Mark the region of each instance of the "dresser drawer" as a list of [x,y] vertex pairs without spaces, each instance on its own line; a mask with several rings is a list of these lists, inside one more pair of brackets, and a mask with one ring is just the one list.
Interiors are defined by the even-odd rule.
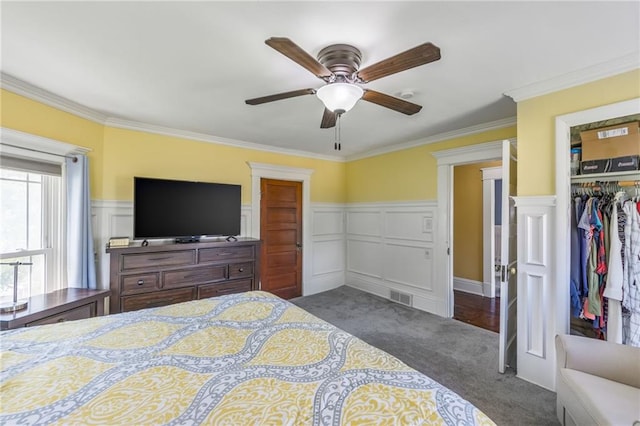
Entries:
[[251,290],[252,280],[242,280],[240,281],[228,282],[222,283],[202,285],[198,287],[198,299],[200,299],[218,296],[225,294],[239,293],[249,291]]
[[253,262],[248,262],[244,263],[230,264],[229,267],[229,279],[243,278],[248,277],[252,277],[254,272],[254,266]]
[[220,247],[204,249],[199,249],[199,263],[213,262],[218,261],[227,261],[237,259],[254,259],[254,250],[253,246],[242,246],[240,247]]
[[122,255],[122,270],[128,270],[144,268],[156,268],[166,266],[188,265],[195,264],[195,250],[182,250],[180,251],[175,251],[135,254],[126,254]]
[[84,319],[92,317],[96,315],[96,306],[95,302],[90,304],[84,305],[61,313],[47,317],[26,324],[27,327],[32,326],[56,323],[75,320]]
[[221,281],[226,279],[226,265],[219,265],[221,266],[203,267],[164,272],[163,281],[163,288],[172,287],[178,287],[214,281]]
[[190,288],[177,289],[162,291],[123,297],[121,299],[122,312],[137,310],[141,309],[161,306],[193,300],[195,291],[195,287],[188,287]]
[[133,294],[157,290],[158,288],[158,276],[157,272],[152,274],[141,274],[125,276],[121,276],[121,295]]

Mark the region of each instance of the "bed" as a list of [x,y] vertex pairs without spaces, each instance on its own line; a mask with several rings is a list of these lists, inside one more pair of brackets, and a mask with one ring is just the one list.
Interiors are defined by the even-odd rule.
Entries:
[[5,331],[1,333],[0,424],[92,424],[127,425],[157,424],[300,425],[351,424],[402,424],[493,425],[492,421],[478,409],[455,393],[386,353],[371,346],[288,302],[268,293],[256,291],[71,322]]

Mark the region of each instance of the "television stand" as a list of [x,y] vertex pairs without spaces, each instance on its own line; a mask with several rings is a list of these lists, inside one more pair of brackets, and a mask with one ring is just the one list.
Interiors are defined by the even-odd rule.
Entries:
[[228,236],[226,239],[226,241],[233,242],[237,241],[237,238],[234,236]]
[[176,238],[175,241],[176,244],[197,243],[200,242],[200,237],[182,237],[180,238]]

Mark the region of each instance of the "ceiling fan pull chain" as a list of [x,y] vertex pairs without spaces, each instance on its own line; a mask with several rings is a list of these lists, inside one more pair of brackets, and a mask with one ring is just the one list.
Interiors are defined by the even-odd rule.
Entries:
[[341,115],[343,114],[336,114],[335,138],[334,149],[340,151],[341,149]]

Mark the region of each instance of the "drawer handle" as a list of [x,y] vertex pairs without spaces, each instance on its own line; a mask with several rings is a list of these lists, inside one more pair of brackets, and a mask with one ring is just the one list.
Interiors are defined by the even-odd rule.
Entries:
[[144,284],[144,280],[143,279],[139,279],[137,282],[137,285],[140,286]]
[[150,257],[149,260],[153,261],[168,260],[172,258],[171,256],[163,256],[161,257]]
[[244,268],[239,268],[238,271],[240,272],[244,272]]
[[222,252],[218,253],[218,256],[226,256],[234,254],[233,252]]
[[200,272],[202,273],[197,273],[187,274],[183,276],[183,279],[202,278],[205,279],[209,277],[209,273],[205,272]]

